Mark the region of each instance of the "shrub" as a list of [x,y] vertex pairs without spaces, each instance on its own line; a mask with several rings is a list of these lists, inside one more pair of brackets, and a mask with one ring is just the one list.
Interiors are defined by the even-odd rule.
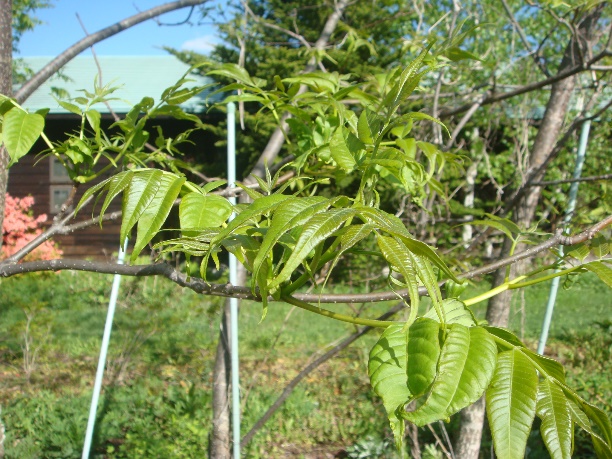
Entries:
[[[13,197],[8,194],[6,195],[5,214],[3,225],[3,239],[1,253],[3,259],[12,255],[43,232],[42,224],[47,221],[47,214],[41,214],[35,218],[31,209],[34,203],[34,198],[30,196],[22,198]],[[25,257],[28,260],[47,260],[60,257],[63,253],[57,246],[50,241],[46,241]]]

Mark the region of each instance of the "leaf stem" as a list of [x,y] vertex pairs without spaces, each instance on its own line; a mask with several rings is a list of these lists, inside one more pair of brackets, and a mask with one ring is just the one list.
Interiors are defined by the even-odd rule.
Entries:
[[288,303],[311,312],[327,317],[352,324],[368,326],[378,328],[386,328],[391,325],[397,324],[402,322],[390,321],[383,321],[371,319],[365,319],[357,317],[353,317],[331,311],[312,305],[311,304],[297,299],[289,295],[283,295],[280,299]]
[[510,281],[507,281],[499,286],[488,291],[482,294],[466,300],[463,302],[468,306],[472,305],[488,299],[501,293],[512,288],[512,285],[518,283],[529,276],[523,275],[525,276],[520,276]]

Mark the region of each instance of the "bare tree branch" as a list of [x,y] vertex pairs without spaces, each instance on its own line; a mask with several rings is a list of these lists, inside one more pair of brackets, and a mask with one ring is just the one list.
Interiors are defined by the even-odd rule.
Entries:
[[[189,288],[197,293],[225,297],[232,297],[257,301],[261,301],[259,294],[253,293],[249,287],[234,286],[230,284],[211,284],[201,279],[190,277],[186,274],[178,271],[170,265],[163,263],[144,265],[123,265],[107,262],[61,259],[17,263],[5,260],[0,263],[0,277],[8,277],[31,272],[69,270],[94,272],[104,274],[117,274],[136,277],[162,276],[182,287]],[[457,275],[461,279],[469,279],[486,274],[524,259],[529,258],[558,245],[574,245],[592,239],[596,234],[612,224],[612,214],[586,230],[574,236],[564,236],[562,230],[558,230],[553,236],[541,243],[530,247],[524,251],[479,268]],[[294,294],[293,297],[302,301],[317,303],[356,303],[390,301],[396,300],[400,297],[405,300],[410,300],[407,290],[399,290],[394,292],[379,292],[360,294]],[[418,293],[426,296],[426,291],[423,287]]]
[[543,60],[543,57],[540,53],[539,47],[535,52],[531,50],[531,45],[524,31],[514,16],[506,0],[501,0],[502,4],[507,15],[514,28],[517,32],[526,50],[531,54],[533,58],[535,63],[546,77],[550,77],[550,74]]
[[26,82],[15,94],[15,98],[19,103],[23,103],[28,97],[55,73],[81,52],[95,44],[120,32],[159,15],[179,9],[202,4],[209,0],[180,0],[157,6],[132,16],[90,35],[82,39],[67,49],[50,62],[42,69]]
[[567,179],[547,181],[533,182],[527,186],[545,186],[561,184],[579,182],[585,182],[600,181],[612,179],[612,174],[605,174],[603,175],[584,177],[573,179]]
[[[522,86],[512,91],[501,93],[493,94],[486,96],[482,102],[483,106],[498,102],[542,88],[581,72],[591,70],[593,64],[607,57],[612,55],[611,51],[605,50],[595,56],[583,64],[578,64],[551,77],[538,82],[533,83]],[[457,114],[462,113],[468,110],[473,106],[474,102],[471,102],[455,108],[442,111],[439,116],[441,118],[447,118]]]

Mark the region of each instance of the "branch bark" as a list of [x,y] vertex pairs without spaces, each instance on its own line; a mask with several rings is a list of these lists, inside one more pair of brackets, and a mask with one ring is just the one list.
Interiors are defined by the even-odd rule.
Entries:
[[[182,287],[189,288],[197,293],[223,297],[231,297],[256,301],[261,301],[261,297],[257,293],[253,293],[250,288],[228,284],[211,284],[201,279],[190,277],[165,263],[160,263],[145,265],[123,265],[108,262],[64,259],[25,262],[21,263],[4,261],[0,263],[0,277],[6,277],[33,272],[69,270],[93,272],[103,274],[119,274],[125,276],[138,277],[159,276],[164,277]],[[612,224],[612,214],[582,232],[573,236],[565,236],[560,228],[553,236],[539,244],[531,246],[520,252],[484,266],[458,275],[459,279],[472,279],[526,259],[531,258],[551,248],[561,245],[574,245],[591,239],[598,233]],[[292,296],[302,301],[317,303],[356,303],[389,301],[396,300],[399,294],[404,299],[409,299],[407,291],[403,290],[398,291],[361,294],[296,294]],[[426,289],[420,289],[419,294],[426,295]]]

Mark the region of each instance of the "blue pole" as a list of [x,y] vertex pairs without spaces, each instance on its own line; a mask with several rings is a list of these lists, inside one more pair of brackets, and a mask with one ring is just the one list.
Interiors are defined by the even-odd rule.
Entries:
[[[539,354],[543,354],[545,349],[554,309],[560,278],[555,276],[552,282],[543,323],[537,351]],[[575,167],[573,174],[572,179],[576,180],[580,178],[586,154],[586,150],[591,123],[592,121],[588,120],[583,123],[580,138]],[[579,185],[579,181],[573,181],[570,186],[568,206],[563,221],[564,231],[567,231],[576,205],[577,194]],[[563,246],[559,246],[559,254],[563,257]]]
[[[89,459],[90,452],[97,412],[98,403],[102,384],[108,349],[110,341],[112,326],[121,279],[121,275],[115,274],[113,281],[104,331],[95,380],[85,439],[82,455],[82,459]],[[119,248],[118,263],[123,264],[128,241],[126,240],[124,246]]]
[[[233,455],[234,459],[240,459],[241,455],[240,434],[240,402],[239,379],[239,359],[238,336],[238,300],[235,298],[230,298],[230,339],[231,361],[232,408]],[[228,186],[234,186],[236,181],[235,154],[235,104],[230,102],[227,106],[227,138],[228,144],[227,155],[228,171],[227,169],[228,182]],[[236,286],[238,281],[237,270],[237,261],[234,255],[229,253],[229,283]],[[231,197],[230,201],[234,206],[236,203],[236,197]]]

